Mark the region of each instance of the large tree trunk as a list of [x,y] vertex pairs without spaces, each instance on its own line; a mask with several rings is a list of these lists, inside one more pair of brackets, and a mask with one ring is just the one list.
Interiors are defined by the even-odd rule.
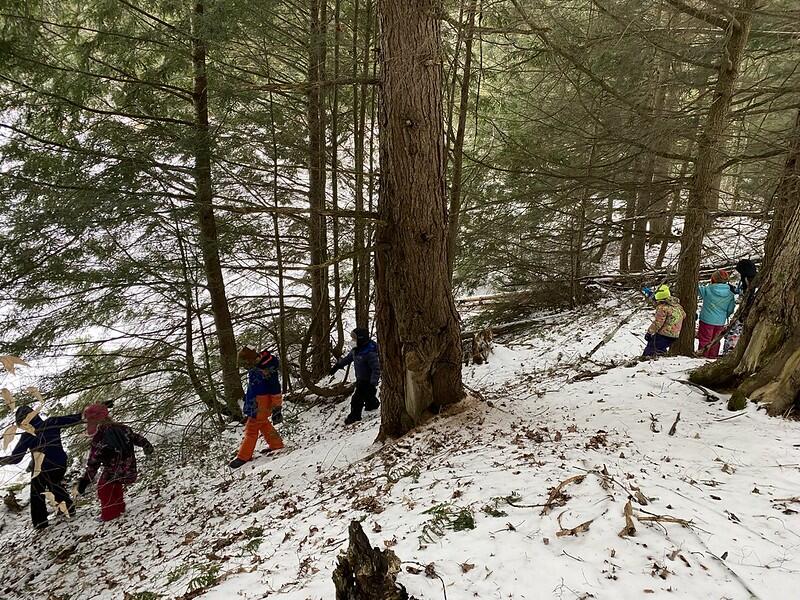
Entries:
[[448,270],[452,282],[458,243],[459,224],[462,199],[462,183],[463,153],[469,97],[471,74],[472,50],[474,31],[475,18],[477,10],[477,0],[469,0],[465,37],[465,57],[461,84],[458,122],[453,150],[453,164],[448,233]]
[[430,406],[455,402],[463,397],[459,325],[447,268],[447,207],[445,191],[441,48],[439,4],[436,0],[379,0],[383,79],[380,124],[381,187],[378,212],[382,223],[376,233],[376,320],[383,367],[381,437],[402,435],[421,420]]
[[781,179],[773,196],[775,213],[767,238],[757,294],[744,316],[745,327],[735,351],[721,360],[707,365],[691,374],[692,380],[711,387],[736,388],[729,405],[733,409],[743,408],[748,398],[766,403],[771,415],[782,414],[800,402],[800,271],[797,267],[800,253],[800,111],[789,144],[789,152]]
[[221,265],[213,203],[211,172],[211,145],[208,109],[208,85],[206,69],[206,46],[203,34],[203,24],[204,2],[195,2],[192,17],[192,52],[194,85],[193,102],[195,121],[195,204],[199,226],[199,238],[220,353],[225,401],[229,413],[237,418],[241,416],[239,400],[244,396],[237,364],[237,350]]
[[784,169],[783,175],[772,199],[772,205],[773,213],[771,226],[765,244],[764,258],[762,264],[762,271],[769,268],[785,234],[785,229],[790,218],[797,210],[800,203],[800,111],[798,111],[792,136],[790,141],[789,154]]
[[324,0],[310,0],[310,46],[308,76],[309,86],[307,107],[308,115],[309,151],[309,200],[311,212],[309,219],[309,236],[311,268],[311,319],[313,354],[311,374],[314,379],[321,378],[330,366],[330,309],[327,266],[323,266],[327,260],[327,234],[326,219],[323,213],[326,207],[326,174],[325,111],[321,83],[324,78],[325,40],[324,22],[321,14],[324,10]]
[[[795,201],[795,210],[787,223],[771,264],[762,279],[752,307],[746,315],[744,331],[735,352],[720,361],[710,364],[692,374],[692,381],[713,387],[736,387],[729,408],[742,409],[748,398],[766,404],[770,415],[779,415],[796,406],[800,398],[800,271],[797,267],[800,253],[800,206]],[[798,193],[796,180],[793,192]]]
[[693,355],[697,301],[697,283],[703,242],[707,226],[709,205],[714,195],[714,180],[720,165],[719,155],[724,140],[723,134],[728,122],[728,115],[740,64],[749,35],[756,0],[742,0],[734,13],[723,48],[713,100],[702,132],[698,142],[698,153],[693,180],[688,199],[687,214],[681,239],[681,251],[678,270],[678,293],[687,314],[676,348],[677,353],[686,355]]

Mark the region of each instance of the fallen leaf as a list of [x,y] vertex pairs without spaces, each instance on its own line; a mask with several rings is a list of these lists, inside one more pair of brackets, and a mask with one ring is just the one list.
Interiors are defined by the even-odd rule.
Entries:
[[31,387],[26,388],[26,390],[29,394],[37,399],[40,403],[44,403],[44,398],[38,388],[36,387],[31,386]]
[[16,424],[13,423],[4,430],[3,437],[3,449],[6,450],[10,446],[13,441],[16,434],[16,430],[17,428]]
[[461,568],[463,573],[466,573],[472,570],[475,566],[474,564],[468,563],[464,562],[466,563],[461,563],[460,566]]
[[10,390],[6,388],[2,388],[0,391],[5,402],[10,411],[16,411],[16,402]]
[[418,574],[422,573],[422,569],[410,566],[406,566],[406,571],[410,574],[418,575]]
[[23,360],[18,357],[10,355],[0,356],[0,362],[7,371],[11,374],[15,374],[16,366],[24,366],[29,367],[30,365]]
[[43,461],[45,457],[44,453],[40,452],[33,452],[34,468],[32,478],[38,477],[41,472]]

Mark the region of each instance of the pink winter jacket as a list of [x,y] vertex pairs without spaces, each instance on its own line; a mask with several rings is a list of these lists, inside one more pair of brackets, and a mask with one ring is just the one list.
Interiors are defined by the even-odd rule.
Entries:
[[671,297],[666,300],[658,302],[657,305],[654,319],[647,331],[650,334],[658,334],[667,337],[674,338],[678,338],[686,315],[685,311],[680,305],[677,298]]

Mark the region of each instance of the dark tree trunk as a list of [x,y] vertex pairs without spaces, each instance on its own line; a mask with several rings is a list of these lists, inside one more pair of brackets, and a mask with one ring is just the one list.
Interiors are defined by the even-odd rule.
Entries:
[[621,237],[619,269],[621,273],[628,273],[630,270],[630,254],[633,231],[633,220],[636,214],[636,199],[637,195],[635,190],[628,190]]
[[[744,330],[735,351],[721,360],[707,365],[692,374],[692,380],[703,385],[721,388],[736,387],[728,407],[735,409],[743,409],[748,399],[766,404],[769,415],[781,415],[800,404],[800,271],[797,267],[800,253],[800,205],[795,201],[794,212],[787,220],[781,234],[776,234],[777,244],[770,265],[760,279],[760,284],[751,309],[746,313]],[[795,171],[794,194],[798,193]]]
[[383,366],[381,437],[402,435],[421,420],[430,406],[455,402],[463,398],[459,321],[452,295],[447,266],[447,204],[445,192],[441,47],[439,4],[436,0],[379,0],[383,78],[380,123],[381,182],[378,217],[386,224],[378,227],[376,238],[376,322]]
[[321,378],[330,366],[330,306],[328,284],[327,251],[327,232],[326,219],[323,213],[326,207],[326,169],[325,112],[321,82],[324,78],[325,34],[322,13],[325,0],[310,0],[310,47],[308,76],[309,86],[307,108],[309,143],[309,200],[311,212],[309,219],[310,256],[312,267],[310,272],[311,288],[311,320],[313,353],[312,357],[311,374],[314,379]]
[[708,224],[709,205],[714,194],[714,180],[720,164],[719,157],[739,68],[749,35],[756,0],[742,0],[734,13],[735,24],[730,25],[720,61],[717,81],[711,106],[698,141],[698,156],[688,200],[687,214],[681,239],[681,252],[679,260],[677,290],[687,316],[675,349],[678,353],[691,356],[694,352],[695,323],[696,319],[698,270],[700,265],[703,241]]
[[[336,260],[333,266],[333,275],[335,322],[337,335],[334,356],[341,357],[345,343],[344,327],[342,314],[344,309],[341,296],[340,249],[340,236],[339,219],[336,215],[339,207],[339,157],[338,144],[339,86],[333,86],[330,126],[331,164],[331,177],[332,207],[334,214],[332,225],[333,247],[333,255]],[[335,0],[334,13],[334,70],[333,77],[334,81],[338,80],[340,69],[340,58],[341,26],[340,17],[341,11],[340,0]]]
[[458,122],[453,150],[453,164],[448,233],[448,271],[452,280],[458,244],[459,222],[462,200],[462,185],[463,153],[469,97],[471,74],[472,50],[475,18],[477,9],[477,0],[469,0],[470,2],[467,14],[467,21],[465,34],[465,57],[461,84]]
[[[353,87],[353,110],[355,187],[354,191],[356,212],[360,213],[365,209],[364,190],[366,115],[368,88],[366,81],[369,75],[370,51],[372,40],[371,28],[373,19],[372,10],[373,0],[366,0],[365,22],[363,46],[359,46],[359,35],[360,13],[359,0],[355,0],[353,28],[353,78],[356,82],[359,77],[359,53],[361,57],[361,84],[355,83]],[[368,328],[369,322],[370,294],[369,290],[370,268],[370,254],[366,251],[367,239],[365,221],[357,216],[354,224],[353,291],[355,305],[356,327]]]
[[192,17],[192,52],[194,85],[193,100],[195,123],[194,168],[196,189],[195,202],[199,226],[199,238],[220,353],[225,401],[229,413],[237,418],[241,416],[239,402],[243,395],[243,391],[237,365],[237,349],[221,265],[213,203],[211,164],[211,145],[208,109],[208,83],[206,69],[206,46],[203,33],[204,2],[195,2]]
[[391,549],[380,550],[372,547],[359,522],[352,521],[349,528],[349,547],[345,553],[339,555],[337,565],[332,577],[334,583],[336,600],[408,600],[409,597],[404,587],[395,580],[401,566],[400,560]]

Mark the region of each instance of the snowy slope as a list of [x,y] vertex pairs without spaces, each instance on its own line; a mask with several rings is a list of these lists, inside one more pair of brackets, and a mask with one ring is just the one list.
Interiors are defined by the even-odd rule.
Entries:
[[[563,316],[524,335],[500,340],[488,365],[465,368],[465,381],[474,394],[415,432],[385,447],[376,446],[377,415],[349,429],[341,425],[348,406],[324,404],[301,412],[287,424],[289,448],[275,457],[263,458],[233,474],[220,466],[238,444],[239,430],[209,442],[206,458],[191,467],[167,468],[154,477],[155,464],[143,465],[152,478],[131,488],[128,512],[119,522],[97,524],[95,503],[80,508],[78,518],[36,536],[30,531],[26,516],[4,512],[0,538],[1,598],[171,598],[316,600],[333,598],[331,575],[351,519],[359,519],[374,545],[391,547],[405,563],[400,579],[415,598],[461,600],[469,598],[525,599],[626,598],[778,599],[797,597],[800,559],[800,423],[771,419],[751,407],[739,414],[727,412],[723,401],[708,403],[701,391],[680,382],[698,361],[671,359],[607,369],[610,360],[630,358],[642,349],[641,332],[648,313],[638,313],[588,362],[574,363],[632,309],[623,302],[608,305]],[[634,535],[621,537],[629,497]],[[561,483],[577,476],[557,493],[550,492]],[[667,433],[680,412],[674,436]]]

